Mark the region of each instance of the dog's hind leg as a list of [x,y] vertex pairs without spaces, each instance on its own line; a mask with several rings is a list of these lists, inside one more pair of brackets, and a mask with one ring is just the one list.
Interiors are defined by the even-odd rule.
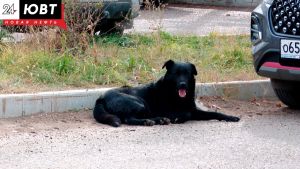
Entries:
[[[116,116],[108,113],[105,109],[103,105],[104,104],[99,103],[99,102],[97,99],[96,105],[93,112],[93,115],[97,122],[110,125],[114,127],[119,127],[121,124],[121,119]],[[98,103],[100,104],[97,104]]]

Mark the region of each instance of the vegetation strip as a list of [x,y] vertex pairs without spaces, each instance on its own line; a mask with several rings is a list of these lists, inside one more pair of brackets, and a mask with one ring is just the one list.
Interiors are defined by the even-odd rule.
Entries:
[[248,36],[223,36],[213,33],[208,36],[203,37],[191,36],[176,36],[163,32],[158,32],[147,35],[132,34],[120,36],[118,35],[113,35],[97,37],[89,37],[83,34],[78,34],[74,37],[70,38],[71,35],[65,32],[55,33],[48,32],[46,36],[41,33],[37,33],[30,39],[22,43],[12,44],[0,43],[0,77],[0,87],[5,93],[7,89],[16,90],[23,87],[25,91],[30,86],[51,88],[64,87],[94,87],[100,85],[110,86],[125,85],[135,85],[152,81],[161,76],[165,72],[160,68],[166,60],[171,59],[183,61],[190,61],[196,65],[199,73],[197,77],[197,82],[213,82],[235,80],[252,80],[258,78],[255,73],[252,67],[251,44]]

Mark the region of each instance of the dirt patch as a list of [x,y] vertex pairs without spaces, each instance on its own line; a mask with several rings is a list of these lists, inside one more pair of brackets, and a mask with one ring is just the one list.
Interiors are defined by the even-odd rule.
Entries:
[[255,99],[248,101],[229,100],[218,97],[206,97],[204,98],[200,98],[200,99],[204,104],[206,106],[211,109],[218,111],[240,116],[243,118],[244,117],[252,117],[266,115],[282,115],[284,114],[300,112],[300,111],[294,110],[287,108],[284,104],[279,101],[275,100]]
[[15,118],[1,119],[0,122],[0,135],[4,134],[13,133],[22,133],[26,132],[34,134],[35,133],[44,130],[48,131],[55,130],[60,130],[60,131],[69,129],[70,128],[80,128],[86,126],[95,125],[96,123],[93,119],[91,115],[91,111],[84,110],[82,111],[75,112],[53,113],[46,113],[40,114],[24,117]]
[[[77,128],[87,128],[92,127],[109,128],[109,126],[99,124],[95,122],[92,116],[92,110],[84,110],[76,112],[54,113],[47,113],[24,117],[18,118],[0,119],[0,135],[6,135],[12,133],[25,133],[23,132],[34,134],[38,132],[47,131],[51,131],[55,130],[60,131]],[[294,113],[300,113],[300,111],[292,110],[288,108],[278,101],[261,100],[241,101],[233,100],[229,100],[218,97],[204,97],[200,98],[201,102],[210,109],[241,117],[242,120],[246,118],[256,118],[260,116],[277,115],[282,115]]]

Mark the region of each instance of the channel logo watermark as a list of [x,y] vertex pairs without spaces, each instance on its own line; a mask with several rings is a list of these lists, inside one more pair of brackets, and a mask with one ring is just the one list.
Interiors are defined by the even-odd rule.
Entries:
[[64,6],[61,0],[0,0],[0,25],[11,26],[58,26],[64,29],[68,29],[64,19]]

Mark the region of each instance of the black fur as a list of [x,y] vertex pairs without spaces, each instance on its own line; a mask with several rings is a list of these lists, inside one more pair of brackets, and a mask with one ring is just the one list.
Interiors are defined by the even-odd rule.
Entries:
[[146,125],[151,126],[157,124],[182,123],[189,120],[210,120],[212,119],[236,122],[240,119],[237,117],[231,116],[220,113],[200,110],[195,103],[195,80],[194,76],[197,75],[197,71],[194,65],[190,63],[175,62],[169,59],[162,67],[167,69],[167,73],[156,82],[137,87],[123,87],[107,91],[104,95],[97,99],[93,113],[95,118],[98,122],[110,125],[116,127],[120,126],[123,123],[131,125]]

